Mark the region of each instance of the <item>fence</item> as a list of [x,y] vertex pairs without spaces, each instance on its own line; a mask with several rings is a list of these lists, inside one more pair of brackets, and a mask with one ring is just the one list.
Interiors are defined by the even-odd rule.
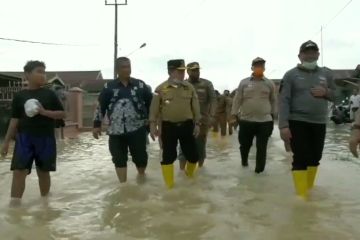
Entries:
[[86,128],[90,128],[93,126],[93,122],[94,114],[97,104],[97,100],[99,95],[98,93],[88,93],[84,92],[83,95],[83,104],[82,109],[83,113],[82,117],[83,119],[83,126]]

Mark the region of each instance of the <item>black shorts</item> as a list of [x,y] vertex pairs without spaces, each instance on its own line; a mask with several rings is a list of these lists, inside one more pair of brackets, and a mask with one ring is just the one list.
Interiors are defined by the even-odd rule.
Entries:
[[109,135],[109,149],[112,156],[112,160],[116,168],[123,168],[127,167],[128,155],[128,151],[129,149],[133,161],[138,168],[146,168],[148,161],[148,155],[146,150],[147,132],[145,126],[133,132],[127,134],[121,135]]
[[11,170],[29,170],[30,174],[32,167],[34,160],[36,165],[39,170],[44,171],[56,171],[56,140],[54,136],[34,136],[30,134],[24,133],[17,133],[16,140],[14,152],[11,165]]

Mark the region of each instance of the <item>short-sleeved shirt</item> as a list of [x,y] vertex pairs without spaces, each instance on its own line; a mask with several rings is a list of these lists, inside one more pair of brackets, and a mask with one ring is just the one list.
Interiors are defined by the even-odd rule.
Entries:
[[359,108],[360,106],[360,95],[352,95],[350,98],[350,102],[351,108]]
[[27,100],[31,99],[35,99],[39,101],[45,110],[58,111],[64,111],[63,107],[60,101],[56,95],[52,90],[44,88],[32,90],[28,89],[22,90],[15,95],[12,104],[12,118],[19,119],[18,128],[18,133],[26,133],[39,136],[54,136],[55,120],[38,114],[33,117],[28,117],[25,113],[25,108],[24,106]]
[[149,108],[151,103],[152,97],[151,89],[141,80],[133,78],[131,78],[128,85],[126,86],[118,79],[112,81],[106,84],[105,85],[99,97],[99,105],[96,112],[94,122],[94,127],[100,127],[102,120],[106,113],[109,120],[109,126],[107,130],[108,135],[122,135],[135,132],[137,130],[147,125]]
[[196,91],[198,98],[200,107],[201,119],[201,123],[203,124],[208,123],[209,119],[209,117],[214,117],[216,108],[216,97],[213,85],[211,81],[201,78],[197,79],[199,80],[190,80],[192,79],[185,80],[188,82],[193,85],[193,86]]
[[259,122],[263,122],[272,121],[272,116],[270,115],[274,113],[275,105],[275,87],[272,81],[264,77],[260,80],[255,80],[253,76],[242,80],[240,83],[233,102],[232,111],[232,115],[238,115],[240,119],[246,121]]
[[217,98],[216,111],[216,115],[225,114],[226,114],[227,108],[227,97],[223,95],[219,95]]
[[149,118],[150,122],[157,122],[160,116],[162,121],[174,122],[175,123],[182,122],[188,120],[193,120],[197,123],[199,122],[201,117],[200,112],[200,107],[197,94],[194,88],[190,83],[185,81],[179,82],[175,82],[171,80],[167,80],[161,84],[156,88],[155,93],[150,109],[150,116]]

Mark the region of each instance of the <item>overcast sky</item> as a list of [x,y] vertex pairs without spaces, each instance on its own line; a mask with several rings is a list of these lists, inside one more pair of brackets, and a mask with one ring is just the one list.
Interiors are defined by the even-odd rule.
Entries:
[[[267,77],[272,78],[281,78],[286,71],[296,65],[298,50],[301,43],[310,39],[320,43],[320,25],[326,25],[349,0],[180,0],[128,0],[128,6],[119,6],[119,56],[128,54],[145,42],[147,46],[131,55],[134,76],[142,79],[154,87],[167,78],[166,63],[169,58],[184,58],[186,62],[199,61],[202,67],[202,76],[212,81],[216,89],[235,88],[240,80],[250,75],[250,65],[253,58],[260,56],[267,60]],[[105,0],[0,0],[0,37],[23,39],[37,41],[75,44],[80,46],[52,46],[4,41],[0,40],[0,71],[20,71],[27,60],[36,59],[45,61],[49,70],[101,70],[105,78],[112,78],[113,63],[114,7],[103,5]],[[360,61],[360,0],[353,0],[341,14],[324,29],[324,65],[335,69],[348,68],[353,69]]]

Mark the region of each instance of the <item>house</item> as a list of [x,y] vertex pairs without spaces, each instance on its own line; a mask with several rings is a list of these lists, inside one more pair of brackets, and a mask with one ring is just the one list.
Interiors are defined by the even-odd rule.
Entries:
[[335,83],[337,87],[336,92],[336,101],[334,102],[338,103],[345,99],[345,98],[350,97],[354,89],[358,89],[359,88],[360,80],[360,65],[359,65],[354,69],[335,69],[331,71],[333,71]]
[[[81,88],[81,86],[84,82],[99,81],[103,80],[102,74],[100,70],[95,70],[97,71],[47,71],[46,73],[49,84],[54,82],[66,86],[67,89],[74,88],[72,87],[77,87]],[[12,77],[19,79],[21,79],[25,82],[24,76],[24,72],[0,72],[0,74]]]
[[21,90],[22,86],[22,79],[12,75],[0,74],[0,108],[1,112],[0,117],[0,136],[4,135],[7,129],[7,128],[11,113],[11,102],[15,93]]
[[[99,93],[107,81],[103,79],[102,73],[99,71],[50,71],[46,72],[47,80],[48,82],[45,87],[51,88],[57,95],[63,104],[68,117],[65,120],[65,126],[63,135],[69,136],[69,133],[78,131],[86,127],[92,126],[92,122],[95,106]],[[1,98],[6,99],[6,109],[9,109],[13,94],[19,91],[27,85],[23,72],[0,72],[0,103],[5,101],[1,101]],[[0,120],[4,125],[9,118],[9,114],[1,119]],[[1,105],[1,110],[5,109],[5,105]]]
[[11,75],[4,74],[0,74],[0,101],[11,101],[12,99],[14,94],[19,91],[22,87],[22,83],[23,83],[21,78]]
[[14,85],[14,83],[21,83],[22,79],[18,77],[12,75],[2,74],[0,72],[0,87],[8,87]]

